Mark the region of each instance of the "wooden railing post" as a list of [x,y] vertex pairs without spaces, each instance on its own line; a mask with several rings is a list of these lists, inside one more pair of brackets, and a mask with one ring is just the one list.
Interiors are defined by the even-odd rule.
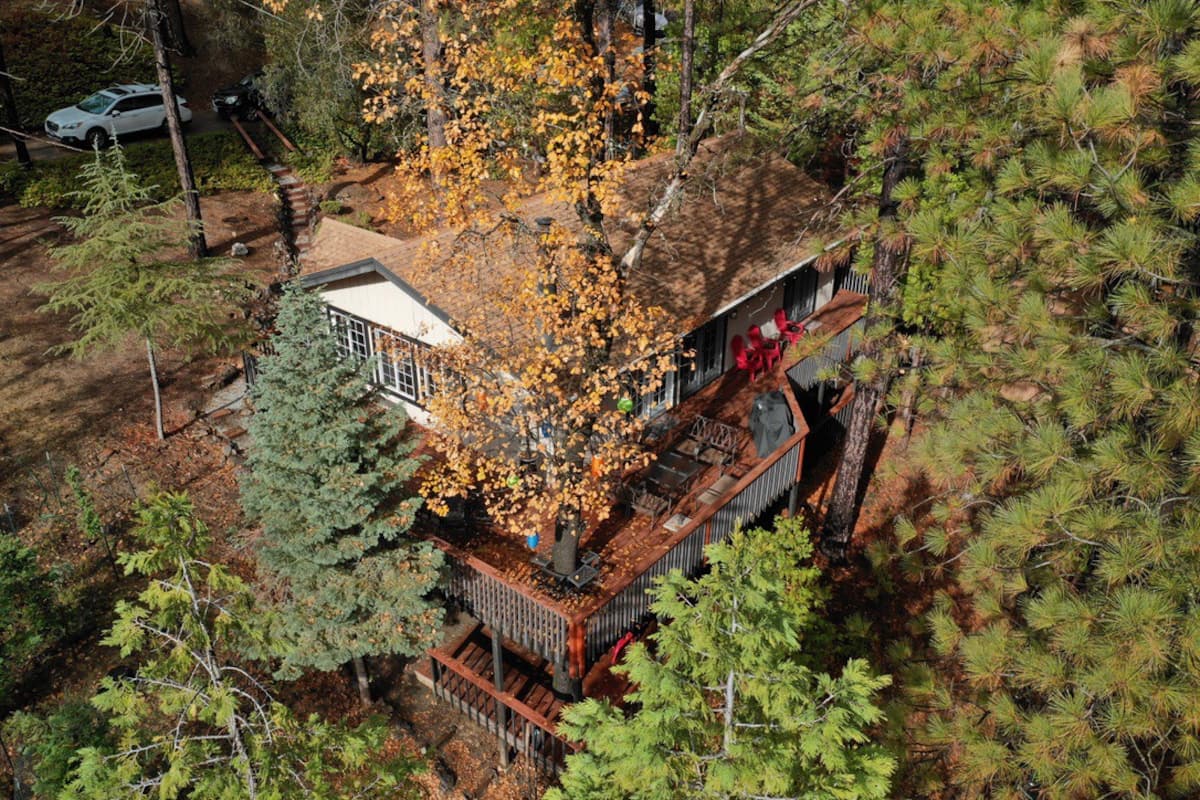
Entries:
[[571,677],[581,682],[586,674],[586,628],[584,619],[573,618],[568,627],[568,640],[569,668]]
[[[505,688],[503,657],[502,634],[498,627],[492,626],[492,655],[495,687],[498,693],[504,692]],[[507,708],[505,704],[496,700],[496,717],[499,740],[499,758],[501,770],[507,770],[509,763],[509,748],[507,738]]]

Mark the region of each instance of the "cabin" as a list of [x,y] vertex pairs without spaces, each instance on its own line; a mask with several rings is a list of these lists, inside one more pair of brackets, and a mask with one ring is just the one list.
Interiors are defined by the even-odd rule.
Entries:
[[[619,699],[624,689],[607,670],[622,648],[652,625],[647,591],[656,578],[675,568],[691,574],[702,567],[704,546],[725,540],[738,524],[753,522],[786,497],[793,514],[809,442],[819,428],[838,427],[847,415],[851,389],[826,380],[829,366],[849,360],[855,331],[861,328],[867,293],[866,278],[823,258],[814,243],[836,241],[836,231],[826,215],[830,191],[779,156],[747,157],[718,139],[707,144],[695,162],[686,200],[656,232],[628,286],[644,302],[667,310],[688,355],[661,388],[638,403],[637,412],[653,419],[648,430],[659,476],[653,490],[624,499],[624,507],[584,536],[581,574],[565,578],[547,570],[547,554],[487,530],[487,521],[469,516],[428,524],[424,534],[445,551],[451,566],[447,591],[469,620],[450,640],[431,650],[421,674],[434,692],[500,737],[502,753],[520,750],[549,772],[557,771],[572,746],[555,731],[560,708],[580,695]],[[378,356],[375,379],[388,399],[403,405],[417,424],[433,424],[424,407],[435,380],[422,365],[421,351],[460,338],[454,323],[460,303],[489,301],[445,294],[411,267],[429,240],[394,238],[326,219],[302,263],[301,284],[322,295],[346,356]],[[772,332],[779,308],[787,320],[804,324],[803,336],[780,339],[782,359],[753,373],[738,367],[733,346],[753,325]],[[625,203],[647,202],[671,165],[665,157],[640,162],[628,177]],[[749,423],[769,393],[789,424],[765,447]],[[570,225],[571,209],[534,197],[525,208],[530,221],[551,216]],[[610,235],[618,249],[634,232],[616,218]]]

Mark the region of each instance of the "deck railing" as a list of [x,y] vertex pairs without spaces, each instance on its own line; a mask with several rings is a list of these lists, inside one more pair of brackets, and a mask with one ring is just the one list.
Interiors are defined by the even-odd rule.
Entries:
[[[849,360],[851,353],[852,341],[858,337],[865,323],[860,319],[852,325],[833,336],[821,351],[797,363],[787,370],[788,377],[801,389],[809,389],[817,383],[821,372],[845,363]],[[813,335],[820,335],[818,331]]]
[[567,651],[568,621],[563,614],[522,590],[519,585],[504,580],[491,566],[468,554],[463,553],[444,541],[436,541],[448,555],[450,574],[447,589],[450,594],[460,600],[468,611],[484,624],[503,630],[506,637],[552,662],[556,662]]
[[564,764],[565,756],[579,748],[557,734],[555,724],[508,692],[501,691],[445,653],[435,649],[430,651],[434,695],[449,703],[493,734],[500,735],[499,709],[501,705],[509,711],[505,715],[504,738],[509,747],[528,756],[539,769],[552,775],[558,775]]
[[693,575],[704,563],[704,548],[707,544],[725,541],[738,524],[746,523],[756,518],[794,484],[798,478],[801,455],[808,431],[801,421],[800,429],[779,449],[765,458],[740,480],[728,495],[705,509],[635,568],[623,586],[618,585],[610,599],[588,608],[577,616],[577,621],[586,627],[586,670],[590,668],[632,626],[648,613],[650,600],[648,592],[656,579],[673,569],[680,569],[684,574]]

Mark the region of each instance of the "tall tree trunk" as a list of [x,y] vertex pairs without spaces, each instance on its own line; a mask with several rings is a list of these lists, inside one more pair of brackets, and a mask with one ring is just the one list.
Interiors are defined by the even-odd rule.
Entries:
[[3,101],[6,119],[10,130],[10,135],[15,147],[19,163],[26,168],[30,167],[32,163],[31,158],[23,137],[14,132],[21,130],[20,121],[10,76],[7,70],[2,41],[0,41],[0,87],[3,93]]
[[647,98],[641,110],[643,134],[646,140],[658,136],[659,126],[656,117],[656,97],[657,85],[655,76],[657,27],[655,23],[657,8],[655,0],[643,0],[643,89],[646,93]]
[[370,707],[372,701],[371,699],[369,685],[369,678],[363,657],[357,656],[352,659],[360,701],[364,708]]
[[425,104],[428,140],[430,152],[446,147],[447,143],[445,129],[447,118],[443,94],[444,90],[441,59],[442,47],[440,38],[438,14],[433,5],[433,0],[419,0],[418,14],[422,45],[422,54],[427,96]]
[[152,381],[155,415],[155,424],[157,436],[160,441],[165,439],[160,385],[154,349],[150,338],[146,337],[147,354]]
[[[868,477],[867,456],[873,432],[877,405],[886,393],[892,377],[889,371],[879,367],[868,382],[856,382],[851,414],[844,450],[822,530],[822,544],[826,553],[836,559],[844,558],[860,512],[863,491]],[[895,316],[898,284],[907,260],[907,245],[893,246],[894,233],[891,229],[896,217],[896,205],[892,198],[893,191],[904,175],[907,140],[901,137],[885,148],[885,163],[879,205],[880,230],[876,236],[871,278],[871,299],[866,324],[869,337],[862,350],[862,358],[875,361],[884,353],[887,342],[870,333]]]
[[163,4],[168,0],[150,0],[148,11],[148,20],[155,57],[155,65],[162,96],[165,115],[183,196],[186,214],[189,225],[189,249],[193,257],[198,259],[207,256],[207,246],[204,233],[198,192],[182,131],[182,124],[172,78],[169,53],[167,48],[169,19]]
[[190,57],[196,55],[196,51],[188,38],[181,8],[180,0],[164,0],[166,13],[168,18],[171,48],[181,56]]
[[680,76],[680,102],[678,122],[678,140],[682,143],[690,137],[692,123],[691,108],[693,89],[694,56],[695,44],[695,7],[694,0],[684,0],[684,17],[681,47]]

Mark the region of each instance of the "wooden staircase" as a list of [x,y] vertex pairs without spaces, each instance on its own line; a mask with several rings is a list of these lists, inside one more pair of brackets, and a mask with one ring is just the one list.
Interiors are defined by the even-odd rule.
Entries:
[[278,186],[282,205],[281,221],[285,243],[293,255],[299,256],[308,250],[311,245],[311,224],[314,220],[309,189],[290,167],[273,162],[265,165]]
[[429,673],[418,669],[418,677],[432,689],[438,698],[448,702],[490,732],[500,736],[499,713],[501,706],[505,709],[504,737],[509,747],[526,755],[544,772],[555,775],[561,770],[565,756],[576,748],[557,735],[555,722],[564,702],[551,689],[549,672],[545,660],[509,646],[504,647],[504,689],[495,688],[491,631],[478,624],[454,644],[430,651]]

